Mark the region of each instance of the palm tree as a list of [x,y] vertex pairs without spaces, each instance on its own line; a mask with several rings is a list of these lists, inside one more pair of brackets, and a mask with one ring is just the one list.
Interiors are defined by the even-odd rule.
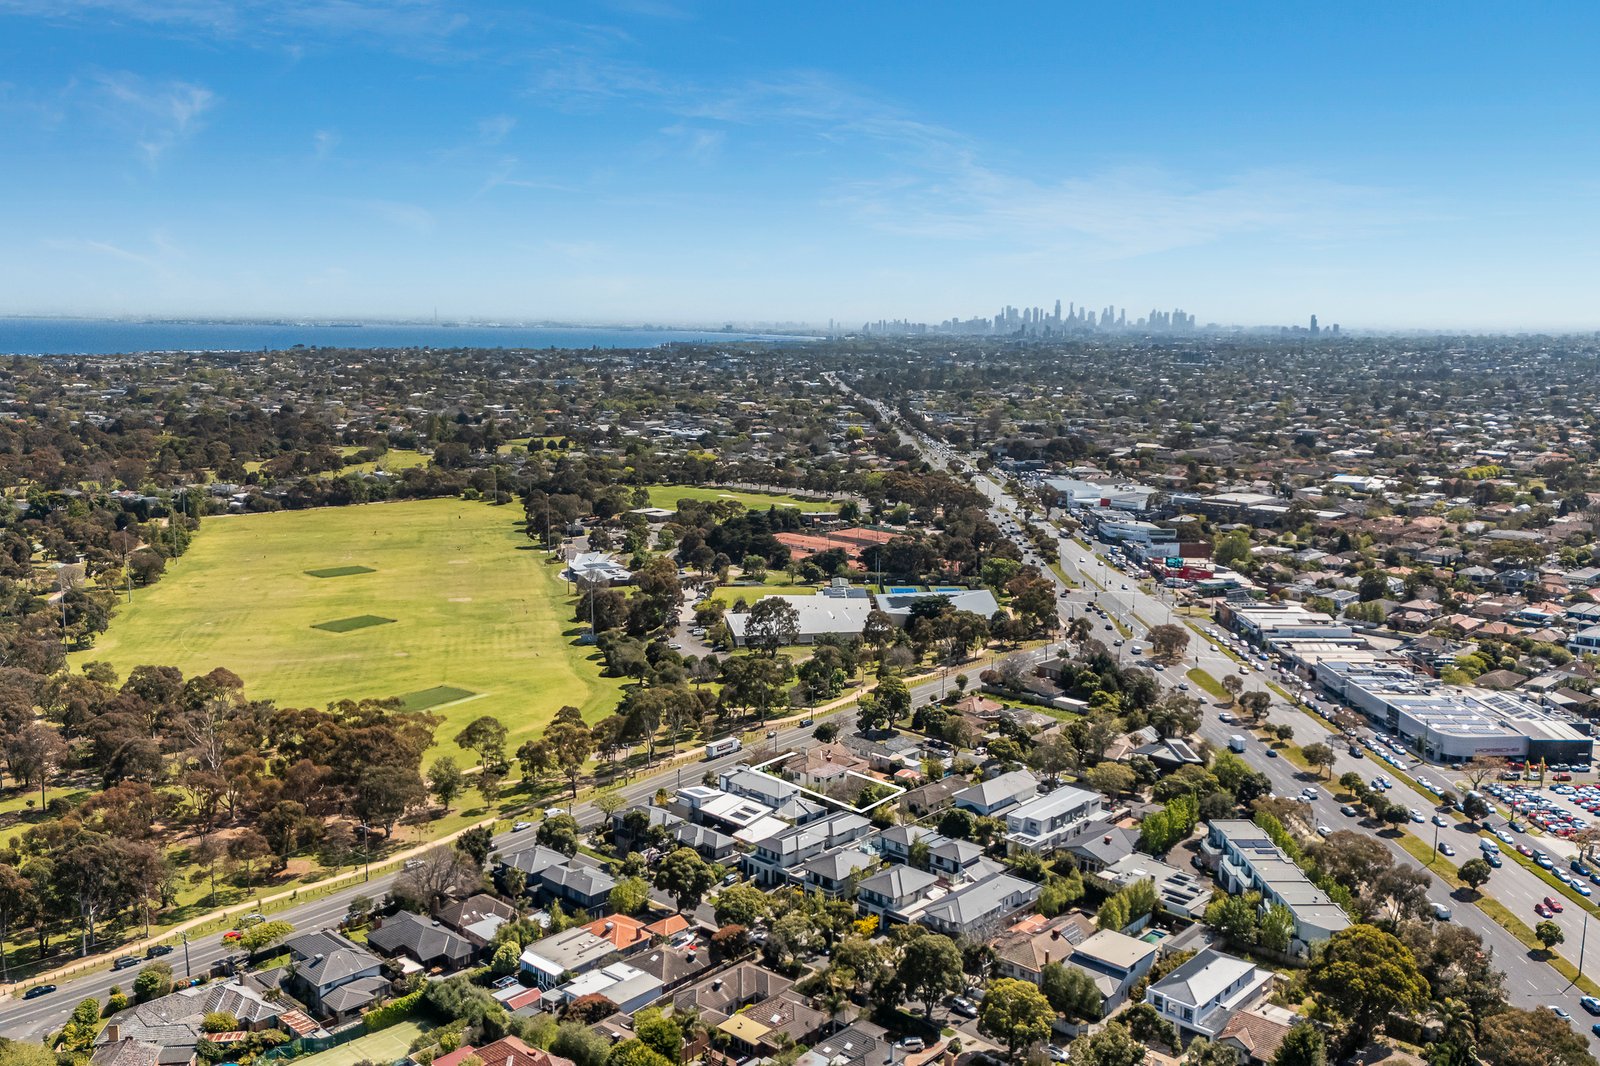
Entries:
[[1443,1040],[1454,1044],[1468,1054],[1474,1049],[1474,1019],[1471,1007],[1462,1001],[1447,997],[1443,1000],[1434,1002],[1430,1008],[1430,1019],[1441,1024]]

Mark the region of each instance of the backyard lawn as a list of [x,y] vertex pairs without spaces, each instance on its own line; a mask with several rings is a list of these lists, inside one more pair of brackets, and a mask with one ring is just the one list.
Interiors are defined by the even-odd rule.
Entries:
[[140,664],[174,664],[188,676],[222,666],[244,678],[247,694],[289,705],[322,706],[343,698],[400,697],[408,710],[430,709],[444,717],[439,749],[472,764],[448,739],[473,717],[493,714],[511,730],[511,751],[568,703],[594,719],[613,709],[622,681],[602,678],[592,649],[575,645],[568,588],[544,552],[534,549],[520,529],[520,510],[452,498],[209,518],[188,553],[170,564],[162,580],[119,607],[95,648],[73,655],[74,663],[107,660],[123,675]]
[[295,1066],[351,1066],[364,1060],[383,1065],[407,1058],[410,1042],[425,1031],[424,1025],[408,1019],[374,1033],[367,1034],[326,1051],[291,1060]]

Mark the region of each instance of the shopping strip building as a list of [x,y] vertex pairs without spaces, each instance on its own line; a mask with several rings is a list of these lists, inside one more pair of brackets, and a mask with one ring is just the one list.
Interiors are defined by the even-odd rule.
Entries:
[[1324,659],[1314,666],[1315,679],[1334,696],[1365,714],[1377,724],[1398,734],[1427,760],[1445,763],[1461,763],[1477,757],[1495,757],[1559,763],[1590,762],[1593,739],[1568,720],[1515,693],[1445,684],[1395,665],[1358,661],[1352,662]]

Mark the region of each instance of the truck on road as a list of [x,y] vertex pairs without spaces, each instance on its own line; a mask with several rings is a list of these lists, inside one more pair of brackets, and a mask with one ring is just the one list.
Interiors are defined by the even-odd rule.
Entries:
[[736,737],[727,737],[709,742],[705,747],[706,756],[708,760],[713,759],[740,751],[743,746],[741,739]]
[[1235,753],[1243,753],[1245,750],[1245,739],[1243,735],[1235,734],[1230,736],[1228,743],[1229,750]]

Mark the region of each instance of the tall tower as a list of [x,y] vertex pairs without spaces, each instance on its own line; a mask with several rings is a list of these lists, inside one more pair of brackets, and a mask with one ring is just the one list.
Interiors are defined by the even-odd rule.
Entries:
[[1317,315],[1313,314],[1310,317],[1309,333],[1314,336],[1319,335],[1320,331]]

